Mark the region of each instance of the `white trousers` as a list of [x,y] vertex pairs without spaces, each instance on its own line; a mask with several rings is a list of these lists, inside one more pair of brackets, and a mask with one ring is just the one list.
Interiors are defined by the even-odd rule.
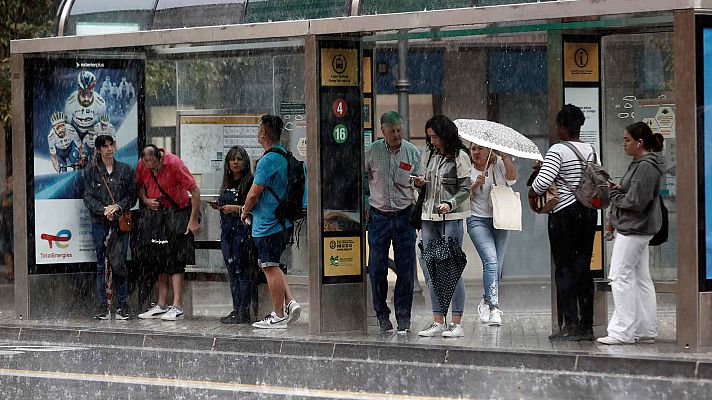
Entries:
[[649,271],[649,250],[648,243],[653,235],[631,235],[627,236],[616,234],[612,254],[609,274],[614,302],[614,312],[607,329],[608,336],[626,342],[631,342],[636,338],[652,338],[657,337],[656,313],[656,299],[654,286]]

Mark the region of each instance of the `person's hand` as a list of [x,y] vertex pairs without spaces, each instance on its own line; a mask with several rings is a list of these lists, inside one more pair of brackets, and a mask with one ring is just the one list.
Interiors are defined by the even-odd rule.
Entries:
[[194,236],[197,236],[201,229],[200,224],[197,220],[191,217],[188,223],[188,225],[185,234],[187,234],[190,232],[192,232]]
[[473,188],[477,188],[482,186],[485,182],[486,177],[486,173],[484,173],[478,175],[473,184]]
[[446,203],[442,203],[438,205],[438,213],[442,214],[446,214],[450,212],[451,211],[450,206]]
[[217,204],[217,202],[210,202],[208,203],[211,208],[215,210],[219,210],[222,211],[222,207]]
[[241,222],[242,220],[243,224],[247,224],[248,217],[249,218],[251,218],[252,213],[250,212],[245,211],[243,207],[243,209],[241,213]]
[[156,199],[146,199],[145,201],[144,199],[144,204],[148,209],[156,211],[157,210],[160,208],[160,202]]
[[104,216],[110,221],[112,221],[116,212],[119,208],[119,206],[115,204],[113,204],[106,207],[104,207]]
[[541,161],[537,160],[536,160],[532,167],[532,170],[535,171],[539,171],[541,169],[542,163]]
[[427,183],[429,182],[424,178],[426,177],[419,176],[415,176],[414,178],[413,176],[413,181],[416,187],[421,187]]
[[238,205],[225,205],[219,208],[222,213],[241,213],[242,211],[242,206]]
[[608,183],[610,189],[616,190],[620,190],[621,188],[621,186],[620,185],[615,183],[615,182],[609,180]]

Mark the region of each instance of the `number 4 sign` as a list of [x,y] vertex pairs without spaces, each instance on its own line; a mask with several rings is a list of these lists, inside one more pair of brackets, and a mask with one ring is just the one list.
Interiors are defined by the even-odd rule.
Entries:
[[340,98],[339,98],[334,101],[334,102],[332,106],[332,111],[334,115],[338,118],[342,118],[346,115],[347,111],[347,104],[345,100]]

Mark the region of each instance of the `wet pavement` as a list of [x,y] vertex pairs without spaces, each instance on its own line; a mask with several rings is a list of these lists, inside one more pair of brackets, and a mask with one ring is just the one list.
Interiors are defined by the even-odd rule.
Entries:
[[[542,283],[503,283],[500,296],[504,314],[502,327],[491,327],[478,323],[474,314],[481,289],[477,281],[467,285],[468,300],[464,319],[465,338],[418,338],[417,330],[430,324],[429,301],[425,294],[415,294],[412,334],[380,333],[374,323],[366,335],[351,334],[312,336],[308,330],[308,304],[303,302],[302,318],[287,330],[261,331],[246,325],[223,325],[218,318],[230,310],[218,283],[203,283],[193,287],[196,316],[173,322],[156,320],[96,321],[84,316],[20,321],[8,307],[10,285],[0,286],[0,398],[93,398],[339,398],[496,398],[665,399],[702,398],[712,390],[712,348],[688,349],[675,345],[675,308],[673,295],[658,295],[658,319],[661,336],[655,345],[604,346],[589,342],[550,342],[549,285]],[[44,350],[32,346],[46,345]]]

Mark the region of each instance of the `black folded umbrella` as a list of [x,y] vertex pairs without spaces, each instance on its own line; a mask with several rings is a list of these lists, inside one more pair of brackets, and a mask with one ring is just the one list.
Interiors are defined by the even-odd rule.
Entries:
[[467,263],[466,256],[458,242],[454,238],[441,235],[432,238],[422,256],[430,275],[431,286],[437,297],[441,307],[442,314],[446,315],[455,290],[456,285],[460,278]]

